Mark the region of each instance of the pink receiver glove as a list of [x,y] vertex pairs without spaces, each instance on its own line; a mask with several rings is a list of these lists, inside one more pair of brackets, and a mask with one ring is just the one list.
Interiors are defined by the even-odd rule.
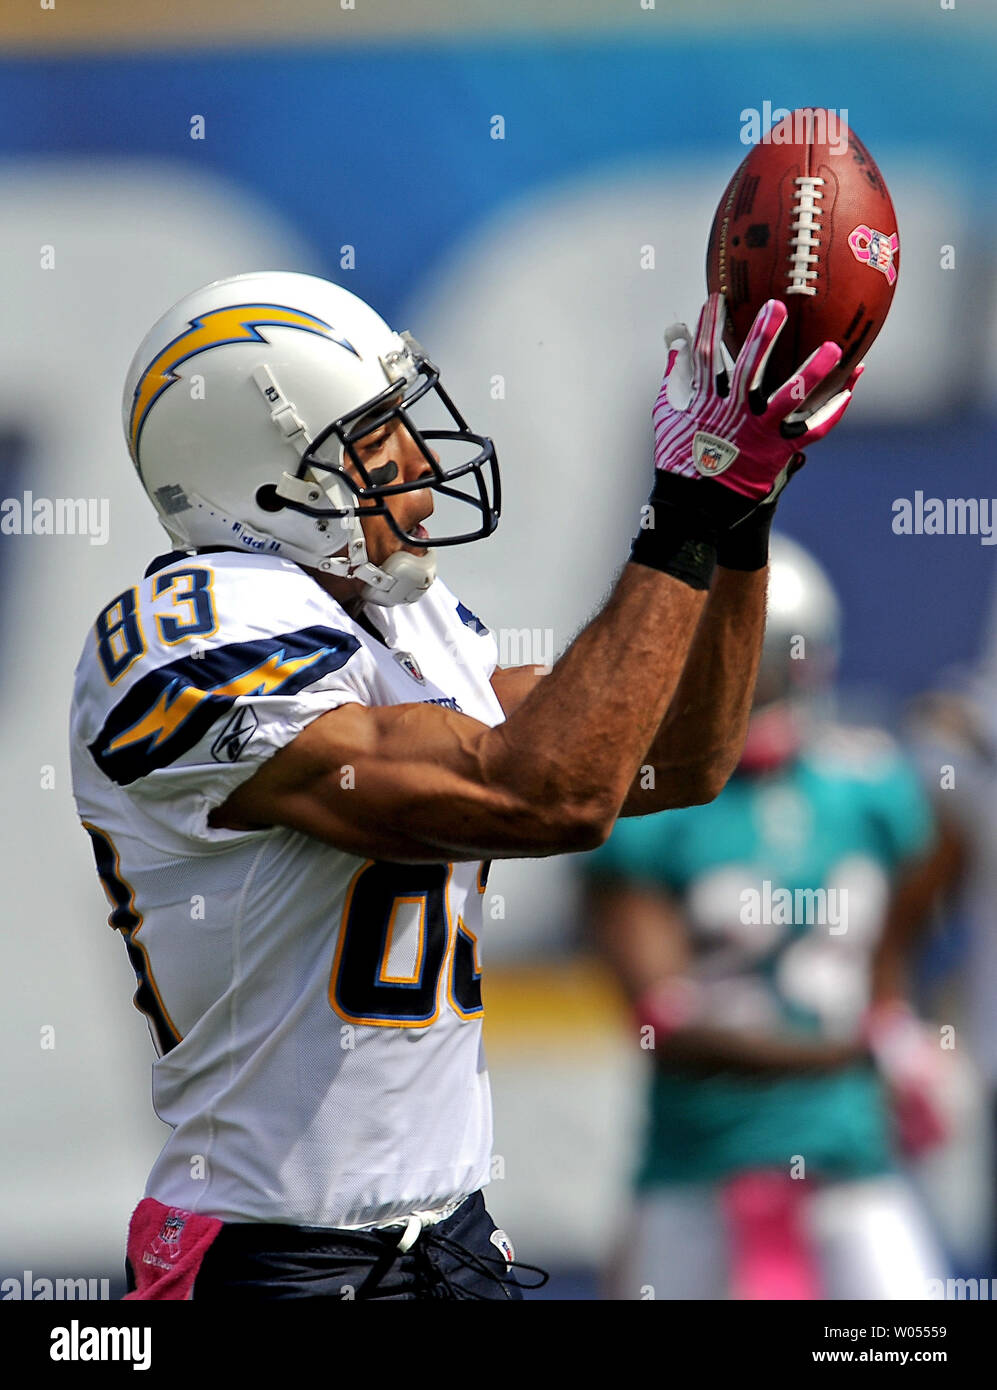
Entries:
[[781,301],[771,299],[762,306],[736,359],[727,390],[727,371],[722,348],[727,308],[722,294],[711,294],[701,311],[690,355],[688,327],[680,323],[666,330],[667,362],[663,383],[653,410],[655,468],[682,476],[710,478],[755,503],[775,496],[783,486],[800,449],[823,438],[843,416],[863,367],[857,366],[840,392],[807,416],[798,409],[839,364],[843,351],[831,341],[817,349],[790,379],[765,400],[760,389],[768,359],[789,312]]

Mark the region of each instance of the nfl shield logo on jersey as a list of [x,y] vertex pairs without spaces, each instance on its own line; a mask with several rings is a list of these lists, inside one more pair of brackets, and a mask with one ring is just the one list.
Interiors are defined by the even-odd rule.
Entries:
[[425,685],[425,680],[417,663],[412,655],[406,652],[397,652],[393,654],[395,659],[409,675],[421,685]]

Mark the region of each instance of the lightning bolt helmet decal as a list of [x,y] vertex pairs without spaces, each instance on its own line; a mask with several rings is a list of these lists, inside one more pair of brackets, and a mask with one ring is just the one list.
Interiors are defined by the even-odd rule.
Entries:
[[214,310],[190,321],[189,326],[159,353],[140,376],[135,389],[129,424],[129,447],[133,461],[139,466],[139,443],[142,429],[151,407],[164,391],[180,379],[177,368],[190,358],[213,348],[232,343],[269,341],[257,329],[268,326],[288,326],[329,338],[357,356],[357,351],[349,341],[316,316],[278,304],[245,303]]

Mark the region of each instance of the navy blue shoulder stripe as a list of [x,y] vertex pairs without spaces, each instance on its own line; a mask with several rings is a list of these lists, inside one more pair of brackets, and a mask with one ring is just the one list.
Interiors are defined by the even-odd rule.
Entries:
[[170,662],[142,677],[112,710],[88,749],[101,770],[118,785],[127,785],[157,769],[170,765],[195,745],[221,715],[228,711],[239,697],[294,694],[344,665],[361,645],[350,633],[317,625],[289,633],[211,648]]
[[462,622],[478,634],[487,635],[488,631],[487,627],[483,625],[473,612],[460,602],[458,602],[456,611]]

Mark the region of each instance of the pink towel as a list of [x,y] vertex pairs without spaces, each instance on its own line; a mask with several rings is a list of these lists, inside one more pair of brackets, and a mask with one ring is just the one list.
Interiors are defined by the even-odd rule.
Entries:
[[191,1298],[193,1286],[205,1254],[224,1224],[217,1218],[200,1215],[175,1207],[169,1207],[151,1198],[142,1198],[130,1220],[127,1253],[136,1285],[135,1290],[124,1295],[125,1300],[187,1300]]
[[804,1206],[809,1195],[807,1183],[783,1173],[759,1171],[740,1174],[724,1184],[723,1201],[731,1243],[731,1297],[742,1300],[814,1300],[822,1297],[816,1256],[807,1237]]

